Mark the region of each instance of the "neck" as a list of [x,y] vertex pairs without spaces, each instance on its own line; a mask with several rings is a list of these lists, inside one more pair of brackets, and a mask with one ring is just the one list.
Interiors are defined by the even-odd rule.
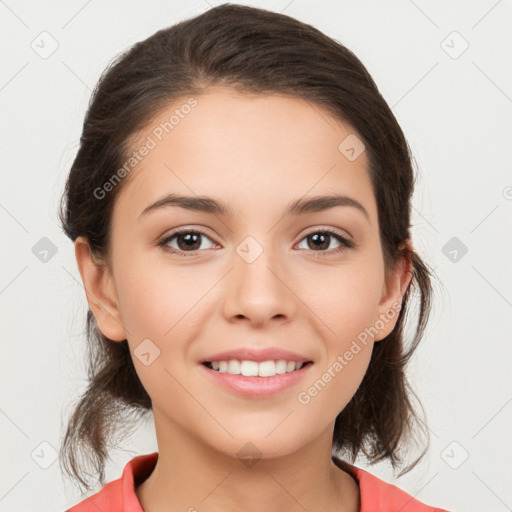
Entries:
[[322,511],[355,512],[359,511],[359,488],[354,478],[335,465],[331,459],[332,429],[299,450],[279,457],[258,457],[256,447],[242,443],[249,458],[229,456],[191,437],[178,426],[166,424],[165,433],[158,426],[155,412],[155,422],[158,444],[158,461],[151,475],[135,489],[144,512],[163,512],[208,510],[208,512],[226,512],[242,510],[249,512],[280,512],[284,510],[302,512],[306,510],[310,512]]

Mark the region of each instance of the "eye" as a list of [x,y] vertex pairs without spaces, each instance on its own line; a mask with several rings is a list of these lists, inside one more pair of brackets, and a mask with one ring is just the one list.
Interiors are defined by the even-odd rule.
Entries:
[[[311,243],[306,242],[307,247],[305,248],[314,252],[318,252],[332,254],[332,253],[336,254],[348,249],[355,248],[355,242],[336,232],[331,230],[316,230],[306,235],[302,240],[310,240]],[[328,248],[333,240],[337,241],[339,243],[338,247],[330,251],[321,250],[327,248]]]
[[[174,232],[162,239],[158,244],[164,251],[181,256],[193,256],[198,251],[205,248],[202,242],[205,239],[212,241],[202,230],[183,229]],[[309,233],[301,240],[311,240],[311,243],[307,243],[308,247],[305,248],[311,251],[330,254],[336,254],[356,246],[355,242],[334,231],[325,229],[327,230],[317,230]],[[333,240],[338,242],[339,246],[328,251],[322,249],[328,249]],[[177,246],[173,247],[169,245],[175,239]]]
[[[199,230],[183,229],[173,233],[161,240],[158,244],[164,251],[182,256],[188,256],[187,252],[194,254],[197,250],[204,249],[201,239],[205,238],[211,241],[211,239],[203,232]],[[177,248],[169,246],[169,243],[176,238]]]

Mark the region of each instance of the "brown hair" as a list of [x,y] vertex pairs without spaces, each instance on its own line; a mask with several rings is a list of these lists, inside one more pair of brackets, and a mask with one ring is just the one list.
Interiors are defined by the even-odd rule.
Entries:
[[[423,423],[417,416],[410,398],[414,393],[407,380],[405,369],[423,334],[431,308],[432,273],[413,249],[400,247],[403,241],[410,239],[410,212],[414,181],[410,151],[401,128],[365,67],[350,50],[313,27],[288,16],[263,9],[232,4],[224,4],[158,32],[133,46],[114,60],[101,77],[93,93],[85,119],[79,149],[69,173],[59,213],[64,232],[73,241],[81,235],[88,239],[93,254],[108,261],[111,235],[111,219],[113,206],[126,178],[103,197],[94,193],[117,173],[129,155],[130,142],[164,106],[187,95],[199,94],[211,85],[227,86],[239,92],[288,94],[324,108],[338,119],[349,124],[364,142],[369,160],[369,171],[377,203],[381,242],[387,270],[404,254],[412,263],[412,280],[404,296],[395,328],[386,339],[375,344],[367,372],[355,394],[336,420],[333,438],[333,451],[349,453],[353,462],[360,451],[373,462],[389,458],[394,468],[402,461],[398,451]],[[93,474],[103,485],[105,464],[114,438],[128,429],[126,421],[150,411],[152,404],[134,369],[127,341],[113,342],[101,334],[90,308],[87,313],[87,333],[89,354],[88,387],[76,405],[63,438],[59,458],[62,469],[87,489],[91,488],[86,479],[85,465],[93,466]],[[407,350],[404,343],[404,331],[410,294],[415,290],[419,293],[419,308],[415,331]],[[428,439],[424,451],[405,472],[413,468],[427,451]]]

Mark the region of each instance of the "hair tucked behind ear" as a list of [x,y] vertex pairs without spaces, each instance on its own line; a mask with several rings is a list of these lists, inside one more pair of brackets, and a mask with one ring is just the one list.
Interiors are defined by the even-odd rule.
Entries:
[[[105,194],[104,184],[117,178],[130,153],[130,142],[161,109],[188,96],[198,95],[211,85],[225,86],[239,93],[276,93],[303,99],[324,109],[350,126],[365,145],[371,179],[378,209],[380,236],[387,269],[401,257],[400,244],[410,238],[410,212],[414,178],[409,148],[399,125],[365,67],[350,50],[313,27],[288,16],[258,8],[231,4],[224,4],[163,30],[136,44],[113,61],[101,77],[93,93],[85,119],[79,149],[69,173],[59,214],[64,232],[74,242],[78,236],[86,237],[94,254],[109,264],[113,204],[130,174]],[[356,455],[361,451],[375,461],[388,457],[394,467],[400,462],[399,449],[408,439],[419,420],[410,399],[413,394],[406,379],[406,366],[424,331],[431,305],[431,274],[417,253],[411,251],[413,278],[405,295],[396,326],[389,336],[375,345],[366,375],[351,401],[336,419],[332,449]],[[77,404],[67,427],[60,453],[61,467],[85,488],[90,489],[88,477],[104,482],[104,471],[109,449],[126,426],[126,419],[138,417],[151,409],[151,402],[134,369],[127,342],[113,342],[101,334],[89,309],[87,320],[87,334],[89,354],[89,385]],[[412,290],[419,295],[419,313],[415,335],[407,348],[403,329]]]

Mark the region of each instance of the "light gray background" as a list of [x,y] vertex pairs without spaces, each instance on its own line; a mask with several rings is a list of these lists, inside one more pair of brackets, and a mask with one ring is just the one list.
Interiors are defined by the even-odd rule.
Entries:
[[[395,481],[387,464],[360,465],[429,504],[463,512],[512,510],[511,430],[512,408],[510,313],[512,308],[511,241],[512,177],[510,170],[512,91],[512,6],[510,1],[434,2],[405,0],[385,1],[252,1],[254,5],[286,13],[314,26],[351,48],[367,67],[399,120],[415,156],[420,176],[414,200],[414,242],[421,255],[434,267],[444,287],[438,287],[431,325],[410,367],[411,380],[425,408],[432,441],[428,455],[415,470]],[[1,66],[0,82],[2,179],[0,213],[2,226],[0,296],[2,321],[0,510],[6,511],[61,511],[82,499],[61,476],[55,455],[71,405],[85,385],[84,348],[85,295],[74,258],[73,247],[58,226],[56,209],[68,170],[75,153],[90,92],[109,60],[134,42],[209,7],[206,1],[99,2],[82,0],[42,2],[0,0]],[[151,422],[123,445],[126,451],[113,452],[107,479],[119,478],[125,463],[136,454],[157,450]],[[45,262],[36,255],[43,236],[52,241],[58,251]],[[59,48],[49,56],[45,54],[57,43]]]

